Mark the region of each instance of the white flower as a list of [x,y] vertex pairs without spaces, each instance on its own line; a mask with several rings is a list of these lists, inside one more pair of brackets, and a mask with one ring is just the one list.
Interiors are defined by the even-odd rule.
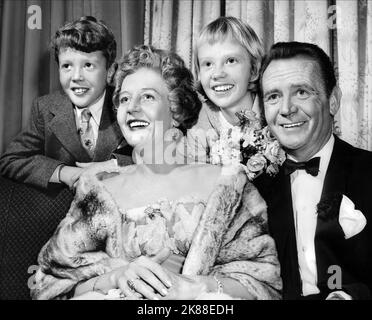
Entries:
[[266,161],[265,157],[261,154],[254,154],[249,160],[248,158],[247,166],[248,170],[252,171],[253,172],[258,172],[265,168],[266,162]]
[[278,142],[267,127],[262,128],[259,119],[255,117],[255,112],[248,110],[237,113],[241,124],[220,133],[220,137],[216,139],[215,135],[211,134],[210,142],[210,163],[220,165],[234,165],[242,163],[242,161],[246,162],[246,170],[248,178],[252,180],[265,169],[268,174],[273,175],[278,172],[278,165],[281,165],[285,159],[285,154]]
[[242,158],[240,150],[238,149],[232,149],[231,152],[231,157],[235,162],[238,161],[236,162],[241,162],[242,159],[241,160],[241,156]]
[[240,146],[240,141],[243,135],[243,134],[240,128],[238,127],[234,127],[231,132],[230,137],[231,135],[231,140],[234,144],[235,145]]
[[267,159],[271,162],[275,162],[279,155],[280,149],[281,149],[278,141],[276,140],[274,140],[266,145],[266,148],[264,154]]
[[245,148],[250,145],[253,146],[256,140],[256,135],[254,130],[247,130],[242,137],[242,138],[244,141],[242,147]]

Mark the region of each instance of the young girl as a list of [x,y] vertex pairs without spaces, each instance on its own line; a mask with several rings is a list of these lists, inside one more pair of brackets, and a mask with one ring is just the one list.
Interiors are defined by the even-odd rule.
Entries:
[[[236,113],[243,111],[248,112],[253,110],[257,113],[259,112],[258,101],[256,94],[258,86],[259,72],[263,55],[263,47],[258,37],[252,28],[242,21],[234,17],[220,17],[207,25],[201,31],[194,50],[195,66],[198,83],[198,90],[204,101],[197,124],[187,133],[187,162],[206,162],[217,163],[212,158],[211,150],[214,144],[216,153],[223,154],[223,146],[214,143],[228,132],[234,141],[234,129],[239,129],[240,122]],[[233,142],[239,144],[239,140]],[[237,134],[235,140],[239,139]]]

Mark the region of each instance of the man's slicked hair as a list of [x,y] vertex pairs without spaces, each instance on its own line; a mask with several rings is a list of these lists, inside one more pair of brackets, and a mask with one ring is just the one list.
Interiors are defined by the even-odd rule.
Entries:
[[333,65],[329,57],[321,48],[314,44],[309,43],[297,42],[279,42],[273,45],[265,57],[264,57],[260,73],[260,91],[262,95],[262,77],[266,69],[271,62],[276,60],[280,60],[293,58],[298,57],[304,57],[314,61],[318,64],[324,84],[326,93],[328,98],[329,98],[337,82],[335,73]]

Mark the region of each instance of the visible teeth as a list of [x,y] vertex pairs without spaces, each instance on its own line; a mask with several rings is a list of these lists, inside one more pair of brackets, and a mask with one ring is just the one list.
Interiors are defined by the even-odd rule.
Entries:
[[142,121],[133,121],[129,123],[129,127],[131,128],[138,127],[146,127],[150,124],[148,122]]
[[290,128],[297,127],[301,126],[304,122],[298,122],[296,123],[288,124],[284,124],[283,127],[286,128]]
[[82,88],[74,88],[73,91],[78,94],[82,94],[86,92],[88,89]]
[[231,90],[229,89],[233,88],[233,85],[220,85],[213,87],[213,91],[214,90],[218,92],[221,92]]

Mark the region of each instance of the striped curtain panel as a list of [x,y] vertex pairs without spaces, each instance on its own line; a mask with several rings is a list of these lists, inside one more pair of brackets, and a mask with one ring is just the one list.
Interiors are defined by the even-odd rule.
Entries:
[[221,15],[238,17],[250,24],[262,40],[267,51],[273,43],[280,41],[298,41],[314,43],[321,47],[333,59],[338,76],[339,85],[343,93],[340,110],[335,118],[335,131],[345,140],[355,146],[372,151],[372,1],[366,0],[268,0],[264,1],[254,0],[208,0],[204,1],[196,0],[146,0],[145,9],[145,16],[144,37],[145,43],[161,48],[173,50],[179,54],[192,69],[193,63],[192,49],[194,40],[201,28],[208,23]]
[[[72,21],[84,15],[91,15],[103,20],[112,29],[118,44],[118,56],[132,47],[133,45],[143,43],[144,9],[144,0],[16,0],[0,0],[0,156],[9,143],[27,124],[30,116],[33,98],[47,94],[60,88],[58,70],[53,54],[50,53],[49,46],[50,41],[56,30],[67,21]],[[32,17],[37,12],[39,16],[38,25],[34,28],[29,26],[29,21],[36,22]]]

